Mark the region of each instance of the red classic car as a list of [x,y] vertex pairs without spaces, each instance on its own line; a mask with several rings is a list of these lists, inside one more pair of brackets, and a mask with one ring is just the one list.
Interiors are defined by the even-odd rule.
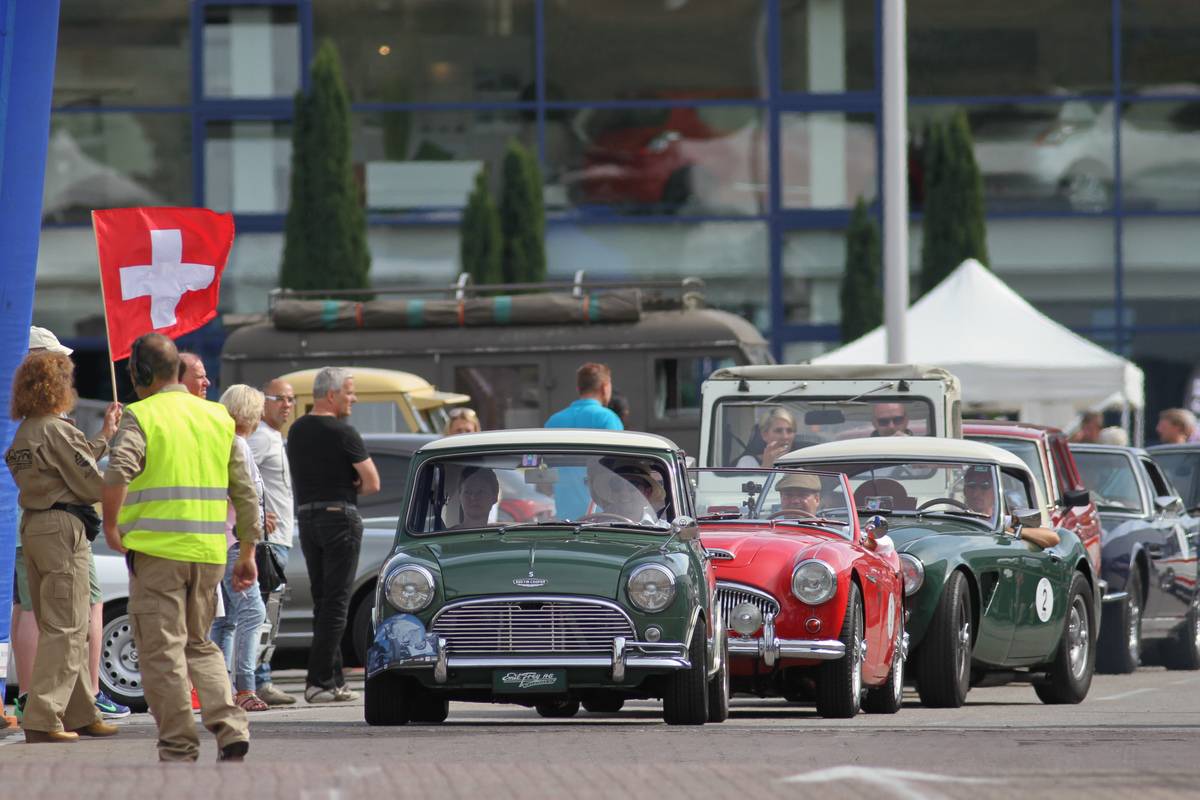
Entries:
[[718,596],[728,630],[731,690],[760,696],[775,695],[797,702],[815,700],[818,713],[826,717],[852,717],[861,709],[875,713],[895,713],[901,705],[905,649],[902,564],[885,533],[886,525],[880,516],[862,527],[844,474],[748,469],[700,469],[692,471],[701,539],[715,567]]
[[1065,528],[1076,534],[1085,547],[1095,575],[1101,575],[1101,528],[1099,515],[1079,472],[1065,433],[1056,428],[1021,422],[976,420],[963,422],[963,438],[984,442],[1008,450],[1023,460],[1033,474],[1054,528]]

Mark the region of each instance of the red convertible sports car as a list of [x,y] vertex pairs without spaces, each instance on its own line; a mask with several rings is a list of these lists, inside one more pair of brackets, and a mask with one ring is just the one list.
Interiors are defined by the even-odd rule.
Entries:
[[906,639],[904,628],[903,583],[900,560],[886,535],[886,522],[879,516],[861,526],[845,476],[834,473],[744,469],[701,469],[693,471],[701,539],[715,566],[718,594],[727,627],[732,691],[762,695],[778,695],[797,702],[815,700],[818,713],[825,717],[853,717],[862,709],[871,713],[895,713],[901,705]]

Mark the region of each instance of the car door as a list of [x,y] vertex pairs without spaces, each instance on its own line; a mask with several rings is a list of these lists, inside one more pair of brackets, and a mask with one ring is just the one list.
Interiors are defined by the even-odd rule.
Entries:
[[1146,612],[1147,618],[1168,620],[1184,617],[1192,601],[1197,573],[1195,542],[1189,540],[1183,513],[1183,503],[1156,463],[1146,456],[1138,456],[1138,463],[1144,473],[1151,496],[1151,526],[1155,533],[1147,543],[1147,553],[1150,557],[1153,571]]

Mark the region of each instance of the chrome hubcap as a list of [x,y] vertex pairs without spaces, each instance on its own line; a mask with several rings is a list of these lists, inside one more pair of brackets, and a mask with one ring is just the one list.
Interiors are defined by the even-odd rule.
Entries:
[[1139,659],[1140,651],[1139,643],[1140,621],[1140,599],[1131,594],[1128,599],[1128,649],[1131,660],[1136,663]]
[[138,653],[132,631],[131,622],[128,616],[120,616],[104,626],[101,641],[100,677],[102,682],[126,696],[139,697],[143,695],[141,683]]
[[966,675],[969,661],[971,638],[971,624],[965,608],[959,610],[957,667],[960,680]]
[[854,622],[853,637],[852,668],[852,689],[854,698],[858,698],[862,689],[862,665],[866,655],[866,651],[862,637],[862,622],[861,615],[856,615]]
[[893,661],[893,682],[894,700],[898,706],[901,702],[903,694],[904,660],[902,656],[902,644],[899,638],[895,645]]
[[1082,677],[1086,667],[1090,642],[1090,634],[1087,613],[1082,597],[1077,596],[1073,601],[1069,614],[1067,631],[1068,643],[1068,663],[1072,676],[1077,680]]

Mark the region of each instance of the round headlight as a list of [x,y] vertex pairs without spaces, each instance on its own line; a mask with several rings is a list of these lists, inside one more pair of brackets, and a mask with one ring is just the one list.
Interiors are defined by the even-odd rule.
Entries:
[[905,596],[911,596],[919,590],[924,583],[925,572],[922,562],[910,554],[904,553],[899,556]]
[[835,573],[830,566],[819,560],[807,560],[799,564],[793,572],[792,581],[792,591],[797,598],[808,605],[817,605],[825,602],[833,596],[836,590],[837,582]]
[[744,602],[735,607],[730,614],[729,627],[742,636],[749,636],[763,626],[763,616],[761,611],[754,603]]
[[669,570],[662,566],[651,564],[635,568],[628,581],[627,590],[631,603],[641,611],[653,613],[663,610],[671,603],[675,595],[675,579]]
[[412,613],[424,609],[432,602],[434,595],[434,580],[432,575],[426,568],[416,565],[405,565],[391,572],[385,579],[384,590],[388,602],[401,611]]

